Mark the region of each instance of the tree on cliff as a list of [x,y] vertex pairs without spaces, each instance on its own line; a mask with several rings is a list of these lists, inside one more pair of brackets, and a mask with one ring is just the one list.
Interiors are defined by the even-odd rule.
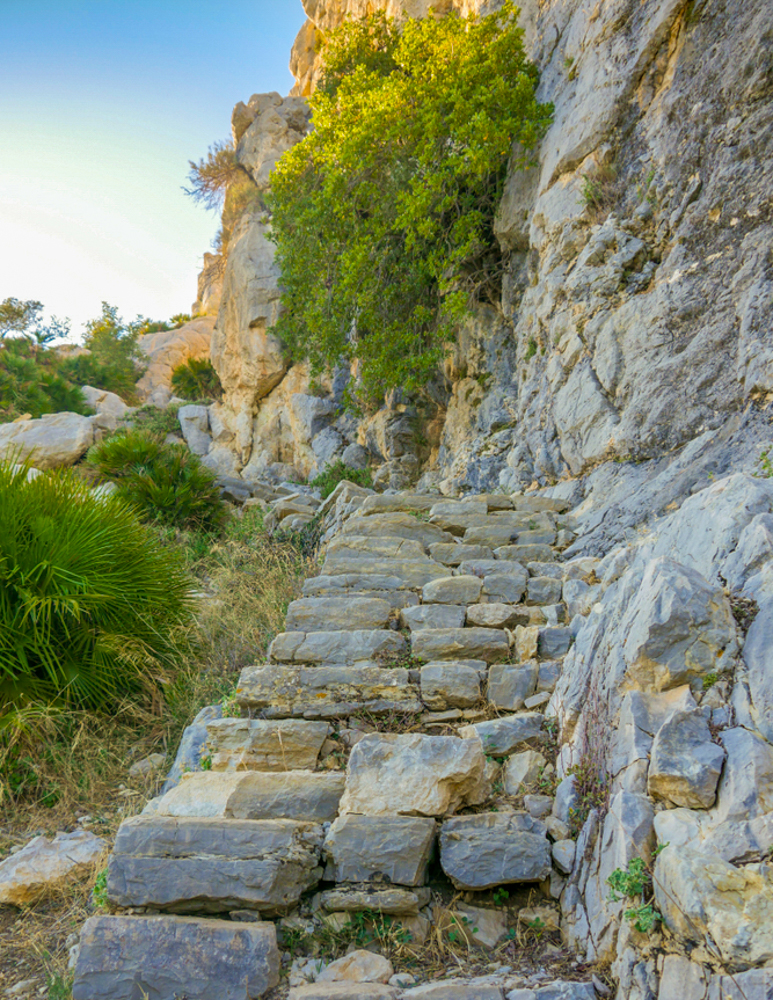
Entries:
[[526,60],[515,8],[508,1],[500,12],[477,20],[453,15],[440,19],[409,20],[399,26],[382,14],[346,23],[326,40],[324,79],[311,100],[314,128],[310,135],[282,157],[271,177],[272,229],[282,273],[284,312],[272,331],[284,341],[293,360],[308,358],[316,372],[343,360],[358,360],[362,394],[376,398],[393,387],[417,388],[434,374],[457,324],[475,300],[497,295],[502,263],[492,226],[513,143],[520,143],[522,167],[550,121],[553,107],[536,101],[537,70]]

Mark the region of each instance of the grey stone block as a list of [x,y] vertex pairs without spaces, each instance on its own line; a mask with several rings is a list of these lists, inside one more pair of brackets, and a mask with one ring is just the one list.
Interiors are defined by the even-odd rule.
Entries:
[[397,885],[420,886],[425,882],[427,869],[436,835],[435,820],[419,817],[370,816],[348,815],[338,818],[332,825],[324,843],[324,850],[327,861],[324,879],[339,882],[357,882],[388,881]]
[[517,813],[509,815],[486,813],[477,815],[454,817],[443,822],[440,835],[440,859],[442,868],[458,889],[483,890],[500,884],[535,882],[543,881],[551,871],[551,852],[544,823],[525,814]]
[[188,996],[197,1000],[256,1000],[279,983],[279,955],[274,924],[268,923],[238,923],[220,920],[202,920],[182,917],[96,916],[88,919],[83,928],[72,993],[74,1000],[113,1000],[117,998],[159,1000]]
[[437,629],[460,628],[465,624],[466,607],[449,604],[425,604],[405,609],[400,616],[400,623],[402,627],[415,631],[427,628]]
[[307,597],[291,602],[288,608],[285,625],[286,631],[313,632],[323,632],[339,630],[368,630],[385,628],[391,609],[390,603],[377,599],[348,596],[346,597]]
[[462,727],[459,731],[461,736],[465,738],[477,737],[481,741],[486,753],[497,754],[509,754],[527,740],[538,736],[541,731],[545,716],[539,713],[530,712],[482,722]]
[[488,679],[488,702],[496,708],[505,711],[516,711],[522,707],[526,699],[535,692],[538,674],[538,667],[535,661],[522,666],[515,666],[503,664],[495,665],[490,668]]
[[423,702],[433,711],[442,711],[448,708],[465,708],[475,706],[480,700],[480,676],[476,669],[451,661],[428,664],[421,668],[421,694]]
[[287,821],[258,821],[207,819],[180,819],[155,815],[141,815],[125,821],[120,828],[109,860],[107,890],[110,902],[120,907],[147,906],[179,912],[221,912],[239,908],[256,909],[271,914],[283,913],[296,904],[302,893],[316,885],[322,873],[319,863],[323,829],[318,824]]
[[460,628],[456,629],[424,629],[413,634],[411,643],[413,655],[419,659],[426,661],[453,659],[480,659],[488,663],[505,661],[509,654],[509,645],[506,633],[500,630],[483,628]]
[[572,628],[568,627],[549,627],[540,629],[538,641],[538,652],[540,659],[552,660],[564,656],[569,650],[573,637]]

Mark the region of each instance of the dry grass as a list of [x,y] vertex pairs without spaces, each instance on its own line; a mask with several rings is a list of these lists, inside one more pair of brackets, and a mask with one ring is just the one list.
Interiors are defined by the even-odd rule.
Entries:
[[[265,534],[260,511],[247,511],[242,518],[233,517],[220,541],[177,532],[163,532],[160,543],[181,545],[203,598],[194,641],[196,656],[142,703],[126,701],[111,715],[37,708],[7,716],[0,732],[0,860],[38,834],[47,835],[84,825],[111,843],[123,818],[136,814],[157,791],[164,771],[134,780],[127,775],[131,764],[153,753],[164,753],[170,766],[184,728],[203,706],[231,697],[241,668],[265,658],[271,639],[283,628],[288,603],[299,595],[302,580],[315,572],[314,564],[290,543],[276,544]],[[23,910],[0,906],[0,987],[37,977],[36,993],[51,977],[50,1000],[66,1000],[67,941],[93,909],[89,899],[100,865],[86,875],[73,879],[44,902]]]

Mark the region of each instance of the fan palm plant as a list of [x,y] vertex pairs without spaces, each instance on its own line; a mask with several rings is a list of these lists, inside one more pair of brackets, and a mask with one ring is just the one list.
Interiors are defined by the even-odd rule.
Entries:
[[26,467],[0,464],[0,705],[6,710],[38,702],[85,708],[108,707],[119,698],[149,683],[155,685],[182,657],[193,612],[189,580],[175,551],[159,546],[156,538],[139,521],[131,505],[117,497],[97,496],[69,470],[42,475],[28,481]]

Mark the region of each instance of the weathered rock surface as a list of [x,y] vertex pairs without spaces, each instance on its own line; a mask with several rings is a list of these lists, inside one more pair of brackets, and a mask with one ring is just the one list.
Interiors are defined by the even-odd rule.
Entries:
[[29,462],[41,471],[71,465],[83,456],[94,441],[94,425],[91,418],[67,412],[43,415],[40,419],[20,420],[0,425],[0,456]]
[[443,660],[474,659],[482,660],[488,663],[494,663],[507,659],[509,652],[509,645],[506,633],[498,629],[476,628],[434,629],[428,628],[414,633],[412,637],[412,649],[414,656],[424,661]]
[[151,1000],[167,1000],[174,996],[194,996],[199,1000],[257,1000],[278,983],[280,962],[274,925],[270,923],[238,923],[221,920],[204,920],[185,917],[97,916],[89,918],[83,928],[73,987],[73,1000],[112,1000],[116,997],[144,996]]
[[710,730],[702,712],[695,710],[688,712],[676,712],[659,730],[653,744],[648,777],[647,790],[651,797],[694,809],[707,808],[714,804],[717,784],[725,757],[724,749],[712,742]]
[[436,823],[430,818],[398,816],[369,816],[344,814],[333,822],[324,844],[324,851],[327,861],[324,878],[338,882],[362,882],[385,881],[405,886],[423,886],[436,834]]
[[[402,635],[383,629],[356,629],[342,632],[335,631],[289,632],[282,633],[275,638],[269,650],[269,656],[274,662],[290,663],[357,664],[373,660],[380,654],[391,654],[398,655],[404,652],[407,643]],[[380,607],[387,603],[378,601]]]
[[508,754],[527,740],[537,737],[541,732],[544,718],[541,714],[533,712],[524,712],[519,714],[491,720],[462,727],[459,732],[465,739],[478,738],[487,754]]
[[187,817],[261,820],[276,819],[322,822],[330,821],[336,816],[345,781],[342,773],[320,773],[307,771],[271,772],[246,772],[228,773],[205,771],[184,775],[177,786],[159,798],[151,801],[144,810],[145,814],[183,818]]
[[289,605],[285,627],[288,632],[316,632],[340,630],[370,630],[384,628],[391,612],[391,606],[387,601],[371,598],[332,598],[305,598],[294,601]]
[[93,866],[102,858],[108,846],[106,841],[85,830],[77,830],[72,833],[58,833],[52,840],[42,836],[36,837],[15,854],[0,863],[0,902],[17,906],[28,905],[46,897],[60,889],[70,876],[79,874]]
[[237,689],[237,698],[243,707],[265,711],[268,718],[295,716],[310,718],[331,718],[364,706],[371,712],[377,713],[392,710],[421,711],[416,690],[409,683],[407,670],[396,668],[325,666],[313,667],[284,667],[266,666],[246,668],[242,671]]
[[[209,358],[211,337],[215,321],[215,315],[195,317],[180,328],[143,335],[138,340],[138,344],[147,358],[147,367],[137,384],[137,392],[144,403],[161,407],[166,406],[172,396],[171,379],[173,369],[191,359]],[[221,286],[221,278],[216,279],[217,289],[211,288],[204,308],[216,312]]]
[[430,737],[418,734],[405,735],[373,733],[363,737],[353,749],[347,769],[346,789],[340,804],[340,813],[358,813],[368,816],[409,815],[442,816],[454,811],[464,804],[474,804],[484,801],[488,791],[485,780],[485,759],[480,744],[474,740],[461,740],[454,737]]
[[536,882],[542,881],[550,872],[550,848],[544,824],[523,813],[507,815],[495,813],[484,813],[479,815],[455,817],[444,821],[440,835],[440,858],[443,869],[457,888],[476,890],[488,889],[501,884]]
[[131,818],[121,825],[109,862],[107,889],[109,901],[118,906],[146,906],[176,912],[221,912],[240,908],[257,909],[270,914],[285,912],[296,903],[303,892],[315,886],[322,872],[319,866],[323,829],[316,824],[276,820],[265,821],[235,820],[225,823],[218,818],[198,819],[148,815]]
[[329,732],[328,723],[299,720],[270,721],[238,719],[220,719],[207,725],[212,771],[249,770],[272,771],[311,770],[315,768],[322,745]]
[[467,665],[451,661],[423,665],[421,669],[421,699],[428,708],[439,711],[449,708],[467,708],[477,704],[481,697],[479,671]]

